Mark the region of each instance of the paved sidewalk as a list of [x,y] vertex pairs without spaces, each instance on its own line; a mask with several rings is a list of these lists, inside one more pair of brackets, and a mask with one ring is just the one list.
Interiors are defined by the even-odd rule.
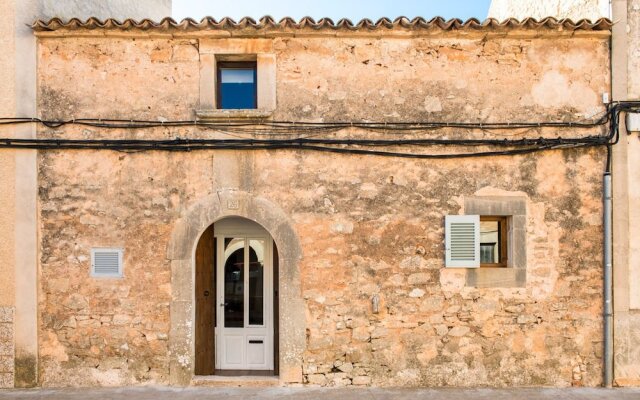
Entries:
[[100,389],[44,389],[22,390],[0,390],[0,399],[95,400],[160,400],[164,399],[177,400],[238,400],[242,399],[269,400],[281,399],[296,400],[336,399],[343,400],[474,400],[608,400],[640,400],[640,389],[604,389],[590,388],[568,389],[404,389],[331,389],[309,388],[273,388],[259,389],[237,388],[226,389],[196,388],[174,388],[153,386],[147,387]]

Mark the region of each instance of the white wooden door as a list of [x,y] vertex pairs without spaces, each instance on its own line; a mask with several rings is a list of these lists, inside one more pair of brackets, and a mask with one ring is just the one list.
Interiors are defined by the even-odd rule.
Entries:
[[245,233],[237,227],[226,229],[223,223],[219,230],[216,223],[217,251],[216,273],[217,277],[217,302],[218,308],[216,330],[216,369],[229,370],[273,370],[273,297],[272,254],[273,244],[270,236],[255,230]]

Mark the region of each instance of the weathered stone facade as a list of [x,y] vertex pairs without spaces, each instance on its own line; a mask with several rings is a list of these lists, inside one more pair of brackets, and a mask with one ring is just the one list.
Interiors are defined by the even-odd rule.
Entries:
[[[300,378],[283,378],[281,384],[408,386],[461,386],[598,385],[601,381],[602,226],[601,179],[606,155],[603,148],[551,151],[527,155],[431,161],[307,152],[294,150],[158,152],[63,151],[51,150],[39,152],[40,266],[40,381],[43,386],[76,385],[120,385],[170,382],[173,275],[167,248],[174,228],[198,200],[237,190],[278,205],[299,241],[302,252],[294,267],[299,272],[304,313],[294,316],[304,327],[306,345],[299,360]],[[327,36],[306,30],[300,36],[274,34],[269,40],[276,62],[277,120],[310,121],[544,121],[592,119],[604,111],[600,95],[609,89],[608,32],[579,33],[512,29],[493,35],[481,31],[445,32],[414,37],[394,33]],[[87,117],[192,121],[199,103],[201,39],[207,31],[175,37],[128,31],[113,37],[62,31],[39,34],[39,115],[45,119],[66,119]],[[526,205],[526,279],[522,287],[469,287],[466,270],[444,268],[444,215],[465,213],[465,204],[470,198],[517,199]],[[39,130],[41,138],[223,138],[225,133],[192,127],[112,130],[75,126]],[[94,246],[124,247],[125,278],[99,281],[89,276],[89,253]],[[604,127],[585,130],[536,129],[506,133],[532,137],[578,136],[603,133]],[[498,132],[447,129],[428,133],[436,137],[508,137]],[[344,137],[389,137],[382,134],[347,128],[337,134]],[[380,298],[380,313],[372,313],[372,296]],[[455,150],[431,148],[435,153]]]
[[[635,133],[621,139],[613,149],[612,158],[613,193],[614,281],[614,369],[614,386],[640,386],[640,301],[640,287],[636,284],[640,278],[640,246],[635,238],[640,234],[640,216],[635,206],[640,198],[637,167],[640,146]],[[578,20],[584,18],[594,18],[611,15],[611,19],[615,22],[612,34],[612,88],[611,97],[614,102],[638,101],[640,97],[640,84],[638,71],[640,67],[640,0],[614,0],[610,1],[590,0],[561,0],[547,1],[493,0],[488,16],[500,19],[509,17],[522,18],[529,16],[540,18],[548,16]]]

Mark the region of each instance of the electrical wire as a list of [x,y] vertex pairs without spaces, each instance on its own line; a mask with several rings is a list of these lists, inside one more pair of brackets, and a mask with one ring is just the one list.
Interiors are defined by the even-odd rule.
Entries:
[[[16,139],[6,138],[0,139],[0,148],[20,148],[46,150],[81,149],[129,151],[146,151],[153,150],[176,151],[215,150],[305,150],[309,151],[422,159],[445,159],[527,154],[547,150],[605,146],[609,148],[619,140],[619,121],[621,113],[640,109],[640,101],[610,104],[605,114],[595,120],[575,121],[484,123],[448,122],[372,122],[365,121],[347,122],[267,121],[233,121],[219,122],[193,121],[164,121],[109,119],[46,120],[35,118],[0,118],[0,125],[38,123],[53,129],[69,125],[77,125],[108,129],[123,129],[127,130],[163,127],[167,128],[194,126],[210,129],[225,135],[236,136],[236,139],[195,139],[179,138],[163,140],[159,139]],[[601,127],[608,124],[607,134],[576,137],[545,137],[512,139],[511,137],[498,139],[450,139],[445,137],[429,138],[336,138],[318,137],[324,134],[334,134],[350,128],[387,134],[415,135],[440,129],[456,129],[479,130],[487,134],[495,131],[550,128],[565,129],[585,129]],[[420,147],[429,146],[450,146],[466,148],[483,148],[478,150],[448,153],[429,153],[391,150],[404,146]],[[275,135],[293,135],[293,138],[274,138]],[[254,138],[270,133],[269,139]],[[255,137],[243,138],[237,134],[249,134]],[[611,162],[608,154],[607,169]]]
[[226,128],[236,128],[261,126],[273,129],[292,129],[296,130],[307,129],[347,128],[351,127],[356,128],[382,130],[420,130],[450,128],[487,129],[497,130],[536,127],[564,127],[587,128],[600,126],[608,123],[608,113],[601,118],[591,121],[566,122],[562,121],[532,122],[496,122],[478,123],[456,122],[424,122],[420,121],[390,122],[370,122],[366,121],[344,122],[278,121],[259,120],[249,121],[210,121],[188,120],[163,121],[124,119],[98,119],[94,118],[84,119],[56,120],[48,120],[37,118],[0,118],[0,125],[11,124],[38,123],[51,128],[56,128],[71,124],[110,129],[123,128],[151,128],[167,126],[171,127],[184,126],[204,126]]
[[327,152],[347,154],[372,155],[405,158],[428,159],[449,159],[458,158],[526,154],[545,150],[601,146],[601,143],[556,144],[504,150],[457,153],[425,154],[364,149],[301,144],[263,144],[245,145],[216,143],[202,144],[185,141],[180,143],[163,145],[156,143],[144,145],[136,142],[126,144],[120,143],[107,144],[102,141],[81,144],[70,141],[62,141],[58,144],[30,143],[24,143],[17,146],[13,143],[0,142],[0,148],[15,147],[30,149],[47,150],[61,150],[65,149],[74,150],[84,149],[103,150],[116,150],[120,151],[131,150],[155,150],[178,151],[215,150],[307,150],[321,152]]
[[234,146],[279,145],[288,146],[319,145],[376,146],[393,146],[416,145],[421,146],[444,145],[467,146],[498,146],[503,147],[563,145],[588,144],[602,144],[607,143],[607,136],[588,136],[580,138],[547,138],[541,137],[533,139],[433,139],[342,139],[320,138],[270,139],[187,139],[179,138],[166,140],[154,139],[30,139],[0,139],[0,146],[20,145],[24,146],[35,145],[49,145],[60,148],[70,145],[88,145],[95,144],[107,146],[122,145],[133,145],[167,147],[174,146]]

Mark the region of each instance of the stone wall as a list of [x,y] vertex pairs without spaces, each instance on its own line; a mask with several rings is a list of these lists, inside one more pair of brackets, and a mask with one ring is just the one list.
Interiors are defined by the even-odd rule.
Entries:
[[[601,183],[605,150],[559,150],[522,156],[433,161],[292,151],[213,151],[171,152],[41,151],[39,157],[41,257],[40,330],[41,383],[45,385],[120,385],[168,382],[169,360],[167,340],[170,329],[171,269],[166,250],[173,227],[199,199],[234,188],[276,203],[290,219],[303,251],[299,267],[305,311],[306,346],[301,364],[304,383],[312,385],[442,386],[597,385],[601,382],[601,272],[602,268]],[[607,36],[509,36],[497,38],[450,33],[429,38],[371,37],[331,38],[321,37],[273,38],[277,67],[277,120],[331,121],[336,120],[538,121],[588,119],[604,111],[599,95],[609,87]],[[44,118],[78,118],[193,119],[199,96],[198,40],[194,38],[104,37],[41,37],[39,49],[39,113]],[[515,197],[526,201],[526,286],[519,288],[475,288],[466,286],[466,270],[444,269],[444,215],[464,213],[465,199],[484,196]],[[229,137],[219,132],[188,127],[121,131],[72,126],[39,130],[42,137],[124,138]],[[124,279],[98,280],[89,278],[90,249],[96,246],[124,248]],[[597,128],[584,131],[533,130],[508,134],[551,137],[603,133]],[[491,132],[444,130],[428,133],[436,137],[490,137]],[[390,137],[384,134],[351,129],[337,133],[342,137]],[[381,312],[375,315],[370,307],[372,296],[380,296]],[[410,151],[456,151],[452,149],[415,148]]]
[[13,307],[0,307],[0,388],[14,388],[14,331],[13,327],[14,317],[14,311]]

